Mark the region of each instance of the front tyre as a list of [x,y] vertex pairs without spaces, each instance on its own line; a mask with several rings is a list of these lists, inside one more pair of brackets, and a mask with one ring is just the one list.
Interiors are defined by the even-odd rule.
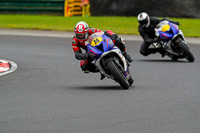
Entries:
[[123,89],[128,89],[129,87],[129,83],[126,79],[124,75],[125,74],[122,74],[121,70],[117,67],[113,61],[112,60],[107,63],[108,69],[109,69],[111,74],[118,83],[120,84]]
[[178,43],[177,42],[177,46],[181,49],[182,49],[183,53],[183,56],[190,62],[194,62],[194,56],[193,55],[185,44],[181,41]]

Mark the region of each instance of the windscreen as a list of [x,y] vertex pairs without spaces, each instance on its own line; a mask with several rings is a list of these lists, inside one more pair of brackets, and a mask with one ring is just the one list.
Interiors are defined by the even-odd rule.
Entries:
[[103,34],[103,32],[96,32],[98,33],[94,33],[88,37],[87,41],[90,45],[92,41],[92,40],[98,37],[101,37]]

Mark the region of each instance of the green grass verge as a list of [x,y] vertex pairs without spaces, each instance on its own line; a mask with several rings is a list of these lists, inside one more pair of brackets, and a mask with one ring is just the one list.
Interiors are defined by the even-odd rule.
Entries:
[[[137,18],[135,17],[84,17],[70,17],[56,16],[36,15],[0,15],[0,28],[19,29],[30,29],[47,30],[68,31],[73,31],[74,26],[77,22],[82,20],[87,22],[91,28],[92,27],[97,28],[101,30],[111,30],[116,33],[121,34],[131,34],[138,35],[138,25]],[[186,19],[174,18],[170,18],[170,19],[181,22],[180,23],[180,28],[184,33],[185,36],[190,37],[200,37],[200,19]]]

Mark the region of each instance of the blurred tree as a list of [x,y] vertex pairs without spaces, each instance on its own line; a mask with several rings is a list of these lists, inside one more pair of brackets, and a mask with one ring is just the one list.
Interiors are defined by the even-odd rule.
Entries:
[[136,16],[141,12],[146,11],[149,15],[153,16],[168,17],[185,17],[196,18],[200,18],[200,1],[198,0],[122,0],[90,0],[91,7],[91,11],[92,15],[99,16],[112,16],[110,15],[119,16]]

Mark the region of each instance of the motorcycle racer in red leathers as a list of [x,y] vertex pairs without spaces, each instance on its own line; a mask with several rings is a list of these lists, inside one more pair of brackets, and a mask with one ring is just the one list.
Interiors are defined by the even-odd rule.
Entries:
[[[78,60],[82,60],[80,62],[80,66],[82,70],[84,73],[93,72],[99,72],[98,68],[92,63],[93,59],[89,56],[88,57],[87,50],[87,46],[85,43],[88,37],[92,34],[98,32],[104,32],[102,31],[94,28],[90,28],[86,22],[82,21],[81,21],[77,23],[74,29],[75,33],[75,35],[72,40],[72,48],[75,54],[75,58]],[[134,61],[133,60],[127,53],[126,50],[125,43],[123,39],[123,38],[118,37],[118,35],[109,30],[105,31],[104,34],[108,36],[112,39],[114,43],[122,52],[126,59],[130,62]],[[82,50],[83,48],[86,52],[84,54]],[[104,77],[100,78],[103,79],[103,78]]]

